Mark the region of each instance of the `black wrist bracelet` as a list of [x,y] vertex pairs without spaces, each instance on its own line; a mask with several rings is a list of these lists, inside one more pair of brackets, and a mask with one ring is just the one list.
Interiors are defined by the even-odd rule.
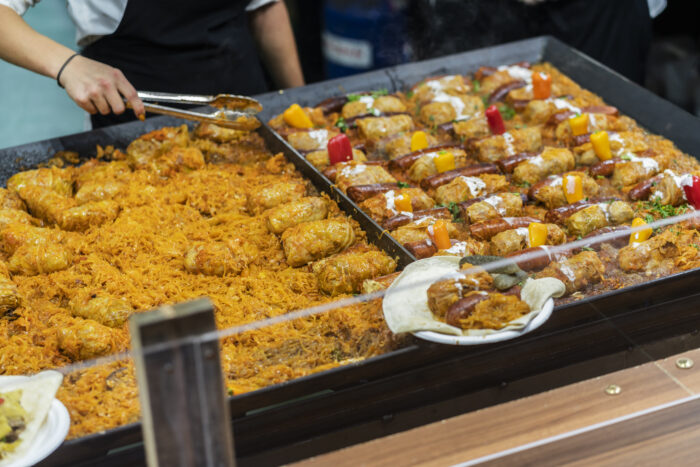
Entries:
[[59,70],[59,71],[56,78],[57,83],[59,87],[63,88],[63,86],[60,82],[60,78],[63,72],[66,67],[76,56],[80,55],[79,53],[75,53],[66,60]]

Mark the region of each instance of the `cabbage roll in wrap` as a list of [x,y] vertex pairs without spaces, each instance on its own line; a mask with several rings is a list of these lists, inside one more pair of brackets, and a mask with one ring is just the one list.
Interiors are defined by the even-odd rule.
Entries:
[[[530,192],[533,199],[543,204],[549,209],[557,208],[569,204],[565,196],[562,183],[563,181],[561,174],[549,177],[542,182],[533,186]],[[592,198],[598,195],[600,188],[594,179],[582,172],[568,172],[581,178],[583,194],[584,198]]]
[[9,268],[12,273],[30,276],[41,274],[46,274],[66,269],[72,264],[72,256],[69,250],[61,244],[41,240],[34,243],[28,243],[19,247],[9,259]]
[[333,218],[300,224],[284,231],[281,238],[288,265],[298,267],[342,251],[352,245],[355,241],[355,233],[351,222],[344,218]]
[[70,231],[85,231],[91,227],[99,226],[105,223],[113,221],[119,215],[120,209],[118,202],[110,200],[90,202],[63,211],[60,217],[59,224],[62,229]]
[[73,192],[72,172],[73,168],[65,169],[53,168],[41,168],[17,173],[11,177],[7,182],[7,189],[18,194],[21,189],[28,187],[38,188],[53,192],[62,196],[71,196]]
[[477,152],[478,159],[483,162],[491,162],[523,152],[538,152],[542,145],[541,129],[538,127],[529,127],[524,129],[514,129],[500,135],[493,135],[474,142],[474,146]]
[[[460,271],[456,271],[452,277],[434,283],[427,289],[428,305],[433,314],[439,318],[444,319],[450,306],[462,298],[468,293],[474,291],[488,291],[493,289],[493,278],[487,271],[478,266],[474,266],[466,262],[461,265]],[[467,274],[463,271],[474,269],[476,272]]]
[[381,222],[391,217],[398,215],[400,211],[395,205],[395,198],[400,195],[409,196],[411,200],[411,205],[414,212],[433,208],[435,204],[434,200],[427,195],[421,188],[404,188],[397,190],[390,190],[384,193],[378,194],[360,203],[360,207],[374,219]]
[[517,217],[522,214],[523,204],[522,198],[518,193],[500,193],[486,197],[483,201],[476,202],[463,209],[469,223],[476,223],[501,217]]
[[431,127],[458,120],[464,120],[476,115],[484,110],[484,104],[482,100],[479,96],[460,95],[443,95],[439,96],[434,100],[421,107],[420,114],[420,120],[426,126]]
[[128,300],[116,298],[106,295],[84,293],[79,294],[70,301],[69,306],[73,316],[94,320],[103,325],[114,328],[119,328],[127,321],[129,317],[134,311]]
[[509,185],[504,175],[490,174],[484,174],[475,177],[463,176],[457,177],[449,183],[441,186],[436,189],[434,197],[438,204],[448,205],[451,202],[458,203],[486,195],[506,190]]
[[462,75],[447,75],[444,76],[429,78],[414,86],[412,90],[413,94],[411,100],[420,103],[430,102],[440,95],[446,94],[449,95],[459,95],[468,93],[471,88]]
[[525,161],[516,166],[513,173],[513,179],[518,183],[526,182],[531,184],[535,183],[549,175],[561,173],[574,169],[575,165],[574,157],[572,152],[565,148],[549,148],[544,149],[540,155]]
[[6,264],[0,261],[0,316],[18,307],[21,302],[17,287],[11,279],[9,270]]
[[[412,182],[417,182],[427,177],[435,175],[438,173],[434,160],[438,156],[448,151],[444,150],[441,150],[439,151],[429,152],[419,157],[410,167],[407,172],[408,177]],[[455,168],[460,168],[465,166],[472,162],[467,156],[464,150],[458,149],[450,149],[449,152],[453,154],[455,163]]]
[[256,246],[240,238],[234,238],[225,241],[205,242],[195,244],[186,252],[184,262],[185,269],[189,272],[195,274],[199,273],[210,276],[223,276],[227,274],[238,274],[246,267],[257,257],[258,253]]
[[375,249],[371,249],[365,245],[361,245],[313,263],[312,270],[318,281],[321,290],[330,295],[335,295],[345,293],[356,293],[361,291],[363,282],[369,279],[389,274],[395,271],[397,265],[393,259],[381,251]]
[[49,321],[56,333],[57,341],[60,352],[75,361],[88,359],[110,354],[123,349],[118,348],[117,342],[116,330],[101,324],[93,320],[69,316],[64,313],[54,313]]
[[320,220],[324,219],[328,213],[328,201],[320,197],[305,197],[305,198],[280,205],[266,212],[267,216],[266,224],[270,232],[276,234],[282,234],[285,230],[289,228],[305,222]]
[[54,191],[39,187],[33,186],[25,186],[19,190],[19,195],[26,203],[31,214],[36,217],[50,224],[58,224],[64,211],[74,207],[77,205],[76,201],[72,198],[59,194]]
[[[306,155],[306,159],[315,167],[320,170],[325,168],[330,165],[330,161],[329,156],[326,149],[312,152]],[[362,151],[355,149],[352,150],[353,156],[353,160],[357,162],[364,162],[368,160],[365,155]]]
[[348,163],[343,165],[338,172],[335,182],[336,186],[345,193],[350,186],[384,183],[396,183],[397,181],[388,171],[381,166],[377,165],[370,165],[362,164]]
[[[491,254],[499,256],[505,256],[509,254],[530,247],[528,227],[521,227],[523,228],[511,229],[498,233],[491,238]],[[566,235],[562,229],[556,224],[545,224],[547,229],[547,235],[545,245],[558,245],[566,242]]]
[[399,133],[408,131],[414,129],[414,123],[412,118],[408,115],[395,115],[390,117],[370,117],[358,119],[356,122],[359,132],[360,137],[367,140],[375,142],[379,140]]
[[606,269],[595,251],[584,251],[572,257],[561,261],[553,262],[543,270],[536,274],[536,278],[551,277],[561,280],[565,284],[567,294],[573,293],[601,280]]
[[406,112],[406,107],[400,99],[394,96],[384,96],[374,97],[370,95],[360,95],[355,99],[345,104],[342,109],[341,115],[344,119],[348,119],[363,115],[380,112],[385,113],[397,113]]
[[0,188],[0,208],[4,209],[19,210],[23,211],[27,209],[25,204],[15,191],[12,191],[4,188]]
[[289,144],[296,149],[300,151],[306,152],[322,150],[326,149],[329,140],[340,133],[336,131],[331,131],[324,129],[314,129],[307,131],[301,131],[290,133],[287,137]]
[[614,201],[609,203],[605,202],[598,203],[583,209],[573,214],[566,219],[566,225],[570,235],[580,236],[584,236],[593,231],[609,225],[617,225],[631,221],[634,217],[634,211],[630,205],[623,201]]
[[277,183],[262,188],[249,195],[247,202],[247,209],[250,214],[254,215],[259,214],[266,210],[282,204],[303,198],[306,194],[307,188],[305,183],[300,181],[286,182]]

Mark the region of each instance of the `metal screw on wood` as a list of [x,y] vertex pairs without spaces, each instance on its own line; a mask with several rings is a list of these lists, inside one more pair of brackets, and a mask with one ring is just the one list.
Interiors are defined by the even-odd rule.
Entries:
[[605,393],[609,395],[616,395],[620,394],[622,390],[620,386],[616,384],[611,384],[605,388]]
[[676,366],[680,369],[689,369],[693,367],[694,366],[694,362],[692,359],[688,358],[678,358],[676,361]]

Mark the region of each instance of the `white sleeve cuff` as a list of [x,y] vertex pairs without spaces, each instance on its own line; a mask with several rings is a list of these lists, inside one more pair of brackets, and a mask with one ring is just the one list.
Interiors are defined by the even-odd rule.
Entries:
[[[245,10],[248,12],[250,12],[260,8],[271,3],[277,2],[279,0],[253,0],[248,3],[248,4]],[[1,3],[4,0],[0,0]]]
[[12,9],[20,15],[24,15],[28,9],[28,8],[33,6],[41,0],[0,0],[0,4],[8,7]]

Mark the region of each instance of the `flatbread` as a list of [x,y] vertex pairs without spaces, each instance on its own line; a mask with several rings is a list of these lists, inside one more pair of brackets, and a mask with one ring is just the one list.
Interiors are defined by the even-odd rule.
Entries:
[[521,299],[527,303],[532,311],[499,330],[479,329],[461,329],[447,324],[436,318],[428,307],[427,290],[433,283],[452,275],[458,270],[460,258],[452,256],[437,256],[410,263],[387,289],[383,302],[383,313],[388,326],[392,332],[397,333],[424,331],[433,331],[456,336],[483,336],[509,330],[517,330],[523,328],[540,313],[544,304],[549,298],[562,296],[565,292],[565,285],[556,278],[528,279],[522,288]]
[[56,393],[62,382],[63,375],[56,371],[45,371],[27,378],[18,379],[14,377],[0,377],[0,393],[21,390],[22,394],[20,404],[27,413],[28,419],[26,427],[18,438],[22,441],[15,450],[0,460],[0,466],[8,465],[24,456],[31,445],[33,440],[47,416]]

